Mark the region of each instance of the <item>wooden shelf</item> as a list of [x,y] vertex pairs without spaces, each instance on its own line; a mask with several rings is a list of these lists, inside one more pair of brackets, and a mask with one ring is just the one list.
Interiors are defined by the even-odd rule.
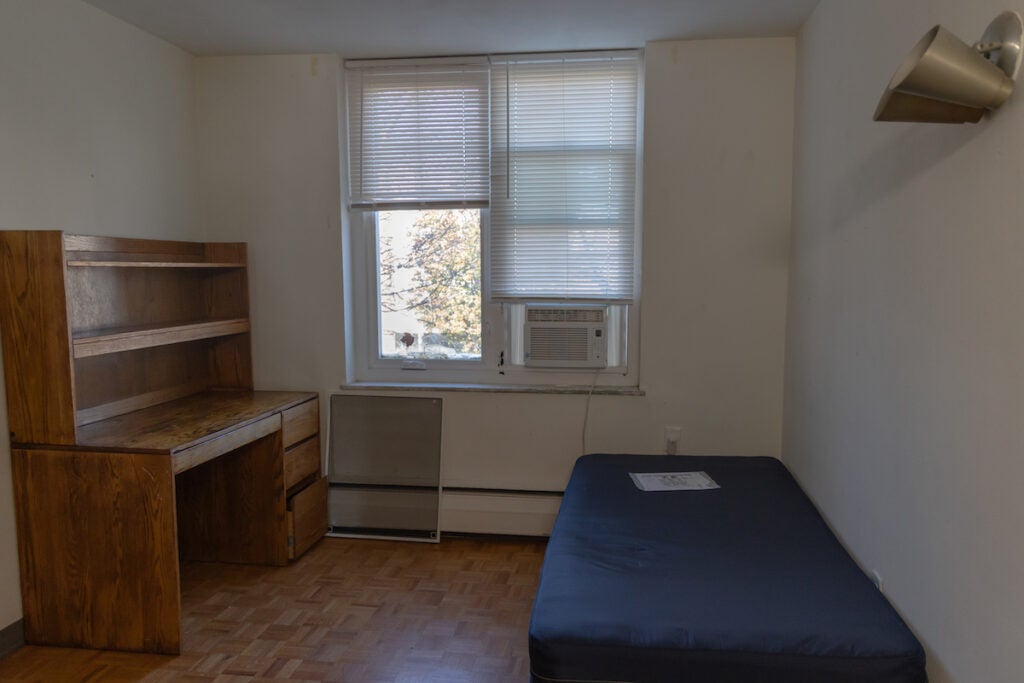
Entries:
[[204,269],[220,269],[243,268],[247,265],[241,262],[186,262],[164,261],[111,261],[89,260],[71,260],[66,263],[70,267],[104,267],[145,268],[181,268]]
[[75,359],[107,354],[238,334],[251,331],[248,318],[233,318],[172,325],[156,325],[136,326],[87,332],[76,334],[73,339],[73,355]]

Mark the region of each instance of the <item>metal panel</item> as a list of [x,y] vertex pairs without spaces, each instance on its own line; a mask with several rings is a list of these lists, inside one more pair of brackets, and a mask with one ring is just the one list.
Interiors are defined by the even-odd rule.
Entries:
[[329,427],[329,514],[332,534],[439,540],[440,472],[442,400],[438,398],[350,395],[336,394],[331,396]]

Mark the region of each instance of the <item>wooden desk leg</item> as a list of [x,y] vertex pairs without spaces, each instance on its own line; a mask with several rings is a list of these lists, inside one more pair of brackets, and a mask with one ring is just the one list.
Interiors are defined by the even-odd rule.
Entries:
[[177,475],[179,549],[183,560],[253,564],[286,565],[288,561],[287,541],[288,533],[283,468],[282,433],[279,429],[266,436]]
[[15,449],[12,454],[25,632],[27,643],[177,654],[180,650],[180,586],[176,543],[174,483],[169,456],[158,455]]

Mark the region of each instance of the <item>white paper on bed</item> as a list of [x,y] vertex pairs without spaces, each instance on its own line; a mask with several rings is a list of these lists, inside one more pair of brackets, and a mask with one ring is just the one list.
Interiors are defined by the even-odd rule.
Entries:
[[719,485],[704,472],[697,472],[630,473],[628,474],[640,491],[670,491],[719,489]]

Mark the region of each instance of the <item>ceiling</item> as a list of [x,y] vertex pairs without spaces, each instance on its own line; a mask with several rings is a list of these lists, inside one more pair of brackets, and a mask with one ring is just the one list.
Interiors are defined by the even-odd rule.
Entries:
[[817,0],[515,0],[509,3],[489,0],[83,0],[196,55],[270,54],[328,52],[351,58],[391,57],[637,47],[650,40],[793,35],[817,4]]

